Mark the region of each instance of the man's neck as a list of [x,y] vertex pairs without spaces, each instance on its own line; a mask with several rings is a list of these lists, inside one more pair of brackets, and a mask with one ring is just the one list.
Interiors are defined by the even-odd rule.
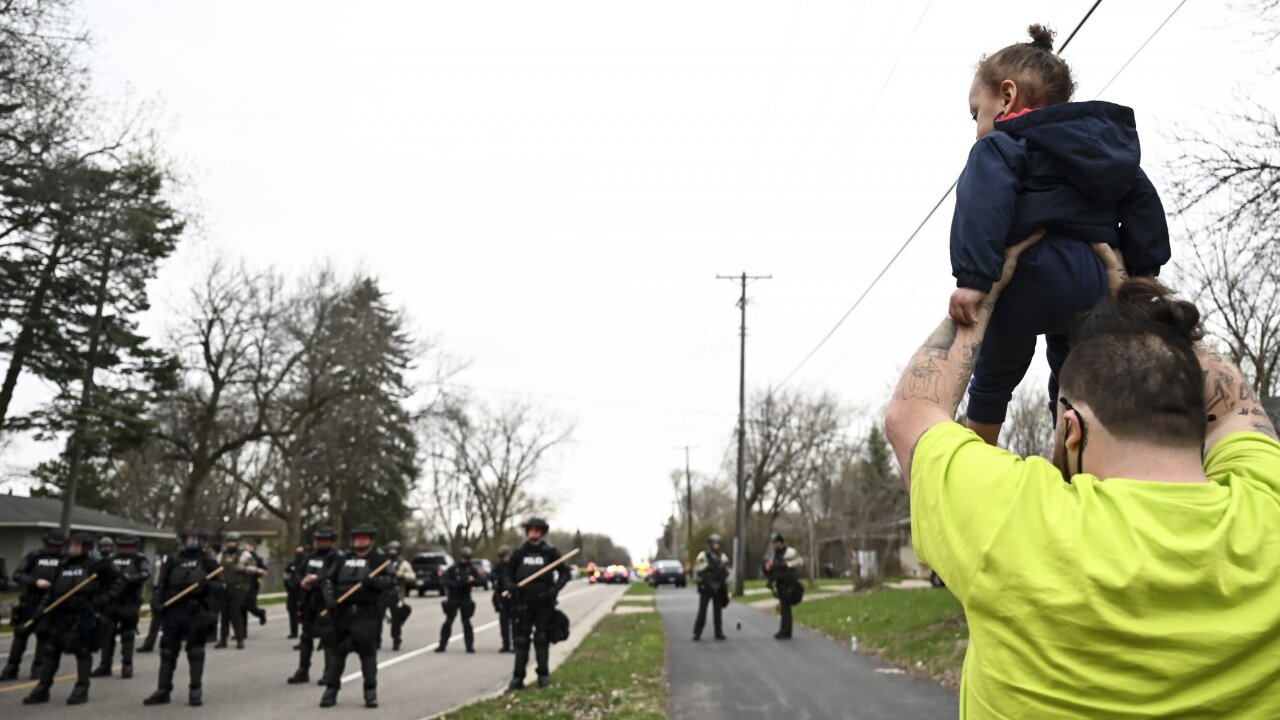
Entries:
[[1110,452],[1096,454],[1102,457],[1092,458],[1086,450],[1083,470],[1102,479],[1117,478],[1169,483],[1202,483],[1207,481],[1203,468],[1200,452],[1195,448],[1173,448],[1144,444],[1126,443],[1122,446],[1113,447]]

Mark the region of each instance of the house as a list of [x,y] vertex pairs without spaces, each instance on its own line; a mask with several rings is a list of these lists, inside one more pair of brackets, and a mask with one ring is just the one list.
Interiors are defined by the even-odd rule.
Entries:
[[[8,495],[0,495],[0,555],[9,574],[25,554],[42,546],[42,536],[46,531],[60,527],[62,504],[61,499]],[[93,534],[95,538],[106,535],[118,540],[121,535],[132,535],[138,537],[140,542],[139,551],[153,558],[160,542],[173,538],[173,532],[152,525],[78,506],[73,508],[71,516],[72,531],[83,531]]]

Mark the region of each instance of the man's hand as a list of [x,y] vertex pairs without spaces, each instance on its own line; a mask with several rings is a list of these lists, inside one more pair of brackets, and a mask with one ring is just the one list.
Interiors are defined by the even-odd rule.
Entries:
[[314,574],[307,574],[301,582],[301,588],[309,590],[318,580],[318,575]]
[[36,580],[35,584],[38,589],[44,590],[48,589],[51,585],[50,581],[46,579],[41,578]]
[[949,307],[949,317],[962,325],[974,325],[977,321],[977,312],[979,304],[987,295],[985,292],[971,288],[957,288],[951,296]]
[[1105,243],[1093,243],[1092,248],[1101,261],[1106,271],[1111,295],[1115,296],[1121,285],[1129,279],[1129,275],[1121,258],[1114,248]]

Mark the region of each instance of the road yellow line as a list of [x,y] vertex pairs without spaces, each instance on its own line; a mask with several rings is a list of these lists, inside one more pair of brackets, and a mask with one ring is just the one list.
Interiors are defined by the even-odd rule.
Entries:
[[[30,680],[14,685],[0,688],[0,693],[4,693],[30,689],[34,688],[38,685],[38,681]],[[56,683],[69,680],[73,680],[77,677],[75,673],[55,677],[54,682]]]

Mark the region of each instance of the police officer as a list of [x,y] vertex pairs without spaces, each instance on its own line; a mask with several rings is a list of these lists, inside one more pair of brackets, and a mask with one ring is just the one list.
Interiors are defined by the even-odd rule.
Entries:
[[411,613],[412,609],[405,600],[410,584],[416,583],[417,578],[409,562],[401,556],[401,544],[397,541],[392,541],[386,545],[386,553],[393,563],[385,572],[391,573],[396,580],[393,592],[383,593],[385,612],[390,617],[393,651],[398,651],[402,644],[402,626]]
[[182,595],[163,611],[163,633],[160,643],[160,661],[157,690],[143,701],[145,705],[169,704],[178,657],[184,645],[189,669],[189,688],[188,701],[191,706],[200,706],[202,702],[202,684],[206,643],[216,630],[215,597],[225,588],[220,576],[211,579],[207,577],[220,566],[204,549],[204,533],[198,529],[186,529],[179,533],[179,551],[165,562],[152,599],[153,618],[159,615],[164,603]]
[[[137,648],[137,652],[142,653],[152,652],[162,626],[162,611],[157,612],[153,610],[150,617],[147,635],[143,643]],[[150,582],[152,598],[156,597],[156,588],[169,556],[157,551]]]
[[317,639],[320,639],[322,653],[325,643],[320,634],[320,615],[325,609],[322,591],[322,578],[327,575],[329,565],[339,557],[334,547],[336,533],[332,527],[322,526],[313,532],[313,550],[299,571],[298,586],[301,594],[299,599],[301,636],[299,644],[299,666],[295,673],[286,681],[290,684],[310,683],[309,670]]
[[[119,542],[116,553],[109,558],[125,581],[124,590],[106,609],[101,627],[102,635],[102,654],[99,667],[92,672],[93,677],[111,676],[116,634],[120,636],[121,656],[121,678],[132,678],[134,646],[143,598],[143,587],[151,575],[150,564],[144,556],[137,553],[138,538],[131,536],[122,536]],[[104,538],[99,540],[99,550],[103,545]]]
[[307,559],[306,548],[300,545],[296,548],[294,557],[285,567],[282,578],[286,593],[286,606],[289,623],[288,639],[297,639],[299,631],[302,591],[300,585]]
[[[34,632],[34,628],[24,628],[26,621],[33,618],[41,600],[52,583],[62,559],[65,537],[60,530],[53,529],[45,532],[42,539],[43,547],[28,553],[18,565],[13,575],[13,581],[24,589],[11,615],[13,637],[8,661],[0,673],[0,681],[16,679],[29,638]],[[44,639],[38,634],[30,678],[39,678]]]
[[549,527],[544,519],[534,516],[523,524],[526,540],[511,556],[511,569],[506,578],[507,587],[512,599],[512,620],[515,648],[515,665],[508,691],[523,690],[531,640],[535,650],[538,685],[543,688],[550,686],[549,667],[550,629],[555,618],[556,596],[570,579],[570,572],[562,565],[521,588],[518,584],[560,558],[560,552],[544,540]]
[[699,641],[706,622],[706,612],[708,604],[712,605],[714,636],[717,640],[725,639],[722,626],[722,609],[728,605],[729,589],[732,581],[729,571],[729,558],[722,550],[722,540],[719,534],[712,534],[707,540],[707,548],[699,553],[695,560],[694,572],[699,594],[699,607],[693,631],[693,641]]
[[246,619],[250,614],[259,620],[259,625],[265,625],[267,621],[267,612],[258,606],[258,598],[262,579],[268,575],[268,566],[264,559],[257,552],[258,541],[251,538],[245,542],[245,551],[249,553],[253,561],[253,565],[248,573],[249,585],[244,604],[244,611]]
[[[62,562],[36,613],[38,624],[37,633],[46,635],[38,685],[23,700],[24,705],[49,702],[49,691],[64,653],[74,654],[76,658],[76,682],[66,704],[80,704],[87,702],[93,653],[100,638],[98,627],[103,611],[124,589],[124,581],[110,561],[92,557],[93,537],[87,533],[75,532],[68,539],[68,555]],[[54,608],[53,602],[60,599],[60,603]],[[79,586],[75,594],[69,594]]]
[[502,645],[499,652],[504,653],[512,652],[511,639],[510,598],[503,595],[506,588],[506,580],[510,573],[511,548],[504,544],[499,548],[498,560],[493,567],[492,603],[495,611],[498,615]]
[[470,619],[475,611],[475,604],[471,597],[472,588],[478,582],[471,564],[472,550],[468,547],[463,547],[460,551],[455,563],[445,570],[442,581],[446,591],[446,598],[443,602],[445,617],[440,633],[440,640],[434,652],[441,653],[446,651],[455,617],[460,614],[464,637],[464,644],[467,653],[474,653],[474,634]]
[[257,574],[257,565],[250,553],[240,547],[240,534],[236,532],[226,533],[220,555],[220,563],[225,569],[220,578],[227,588],[220,598],[220,635],[215,648],[227,648],[229,635],[233,631],[237,649],[243,649],[246,632],[244,605],[250,586],[250,577]]
[[803,587],[797,577],[797,571],[803,564],[803,560],[795,549],[787,546],[784,536],[780,533],[774,533],[771,539],[771,550],[767,556],[763,569],[770,588],[779,601],[781,620],[779,632],[773,636],[777,639],[790,639],[792,635],[792,606],[798,603],[803,595]]
[[347,655],[354,651],[360,660],[363,679],[364,701],[367,708],[377,708],[376,680],[377,670],[376,646],[381,624],[381,594],[392,591],[396,581],[394,575],[387,571],[391,560],[375,546],[376,528],[368,524],[360,524],[351,529],[350,548],[330,565],[321,583],[328,620],[331,624],[332,641],[325,643],[326,667],[326,688],[320,702],[320,707],[330,707],[336,704]]

